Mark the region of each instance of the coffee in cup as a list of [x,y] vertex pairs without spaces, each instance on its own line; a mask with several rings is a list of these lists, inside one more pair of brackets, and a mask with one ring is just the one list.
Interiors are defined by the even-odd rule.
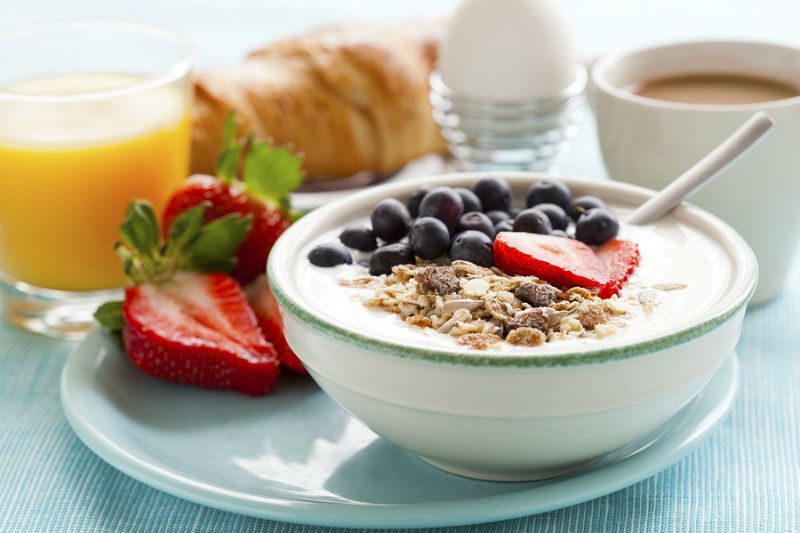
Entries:
[[710,72],[660,77],[635,83],[625,89],[639,96],[658,100],[681,103],[694,104],[728,105],[751,104],[780,100],[800,96],[800,90],[795,86],[776,79],[732,73],[723,73]]

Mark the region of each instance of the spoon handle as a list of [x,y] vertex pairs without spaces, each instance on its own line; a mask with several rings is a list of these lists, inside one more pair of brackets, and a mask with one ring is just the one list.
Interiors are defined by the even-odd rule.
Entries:
[[694,192],[702,185],[709,182],[714,178],[725,168],[749,149],[773,127],[774,121],[770,116],[763,112],[759,111],[752,116],[729,137],[713,150],[658,193],[640,206],[629,215],[625,222],[629,224],[641,225],[655,222],[676,207],[685,198]]

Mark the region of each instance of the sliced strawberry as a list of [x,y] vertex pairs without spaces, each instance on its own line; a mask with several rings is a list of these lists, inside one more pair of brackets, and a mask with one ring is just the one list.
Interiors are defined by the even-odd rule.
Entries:
[[273,344],[282,366],[298,373],[307,374],[307,370],[288,344],[283,331],[283,326],[278,304],[270,290],[265,276],[262,275],[246,287],[249,302],[257,318],[260,327],[266,339]]
[[196,175],[186,180],[180,189],[173,194],[166,207],[163,216],[164,235],[166,236],[175,219],[185,210],[206,201],[211,204],[204,214],[206,222],[231,214],[252,215],[252,229],[236,253],[238,260],[232,275],[243,284],[249,282],[264,271],[269,252],[277,239],[291,225],[291,218],[287,213],[270,202],[250,195],[238,181],[226,183],[212,176]]
[[184,210],[176,220],[168,239],[162,242],[157,218],[150,203],[135,200],[128,207],[125,220],[120,227],[121,241],[114,246],[124,263],[124,270],[131,284],[123,302],[105,302],[95,313],[95,318],[110,331],[121,333],[128,356],[142,371],[164,379],[201,386],[232,389],[251,395],[265,394],[272,389],[279,372],[279,362],[273,346],[264,338],[244,292],[236,280],[223,273],[203,273],[229,269],[235,264],[233,256],[251,229],[251,217],[225,216],[208,223],[203,222],[207,203]]
[[279,373],[279,362],[273,346],[264,339],[244,293],[236,281],[223,274],[207,274],[179,272],[169,281],[159,284],[146,283],[127,288],[122,311],[124,322],[123,337],[127,354],[138,368],[147,373],[163,379],[205,387],[233,389],[251,395],[262,395],[272,390]]
[[500,232],[494,241],[494,255],[495,265],[506,274],[516,275],[535,276],[559,287],[566,288],[578,286],[588,288],[598,288],[608,283],[608,272],[605,265],[588,246],[576,240],[560,237],[519,232]]
[[640,252],[637,244],[630,241],[619,239],[613,239],[597,249],[596,253],[606,266],[609,273],[609,280],[600,290],[598,294],[601,298],[609,298],[614,295],[618,295],[623,286],[633,273],[640,261]]

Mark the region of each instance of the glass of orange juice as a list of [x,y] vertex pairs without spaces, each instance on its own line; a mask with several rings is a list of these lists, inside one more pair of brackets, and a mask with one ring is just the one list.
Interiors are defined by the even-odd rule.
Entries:
[[117,296],[126,279],[113,249],[127,204],[134,199],[149,199],[158,212],[187,174],[189,153],[192,47],[184,38],[164,29],[130,23],[91,21],[40,25],[0,34],[0,279],[4,313],[8,320],[30,330],[65,338],[80,338],[91,325],[93,310],[103,301]]

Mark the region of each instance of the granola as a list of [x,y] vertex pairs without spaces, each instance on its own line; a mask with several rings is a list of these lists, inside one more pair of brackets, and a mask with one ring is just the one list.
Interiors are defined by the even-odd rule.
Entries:
[[515,296],[524,302],[536,307],[541,307],[548,306],[556,300],[560,291],[554,287],[546,284],[533,282],[524,282],[514,292]]
[[457,292],[461,286],[458,278],[455,274],[452,269],[447,267],[434,266],[422,269],[419,273],[415,274],[414,278],[423,290],[436,293],[441,295],[445,295]]
[[431,328],[440,333],[455,337],[459,343],[472,349],[485,350],[502,341],[517,345],[534,346],[568,337],[608,337],[624,326],[625,306],[615,297],[603,300],[591,291],[577,286],[563,291],[534,277],[507,275],[495,268],[484,268],[465,261],[453,261],[449,266],[427,264],[395,266],[390,275],[372,278],[375,284],[362,281],[355,285],[374,288],[374,294],[363,302],[366,306],[382,309],[399,315],[407,324],[422,328]]
[[527,327],[523,327],[510,331],[505,340],[512,344],[530,346],[535,346],[546,342],[547,336],[541,330]]

